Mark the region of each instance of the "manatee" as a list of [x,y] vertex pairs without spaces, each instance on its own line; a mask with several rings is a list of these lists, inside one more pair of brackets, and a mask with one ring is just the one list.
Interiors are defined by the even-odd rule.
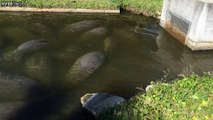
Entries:
[[114,37],[120,40],[122,40],[122,42],[128,42],[128,44],[135,45],[139,44],[139,36],[129,30],[123,29],[116,29],[118,28],[112,30],[112,32]]
[[144,37],[149,37],[153,39],[156,39],[158,35],[157,31],[151,30],[153,29],[145,28],[138,28],[138,30],[133,32],[137,32],[135,33],[142,35]]
[[9,27],[5,28],[2,32],[2,36],[3,36],[9,40],[10,40],[15,44],[20,44],[26,41],[31,39],[35,39],[36,37],[36,36],[25,29],[18,27]]
[[80,35],[84,32],[89,30],[100,26],[100,21],[96,20],[87,20],[83,21],[67,25],[64,29],[63,28],[59,35],[60,40],[63,41],[70,41],[74,40],[80,36],[78,35]]
[[16,116],[17,115],[17,111],[21,108],[23,107],[24,103],[22,102],[8,102],[4,103],[0,103],[0,120],[9,120],[11,118]]
[[83,33],[81,37],[84,39],[89,40],[87,39],[92,39],[99,38],[97,39],[104,38],[107,34],[107,29],[103,27],[98,27],[100,28],[95,28],[88,31],[84,33]]
[[33,79],[23,76],[19,75],[15,75],[7,73],[1,72],[0,70],[0,102],[12,101],[16,101],[25,100],[30,92],[30,90],[31,90],[38,86],[38,85]]
[[51,31],[50,29],[41,23],[31,23],[29,24],[28,24],[26,29],[31,32],[43,37],[45,37],[49,35],[50,35]]
[[10,47],[4,50],[2,55],[0,57],[0,63],[1,63],[0,65],[7,66],[14,66],[18,64],[21,60],[23,55],[27,53],[29,53],[40,49],[46,46],[47,45],[47,41],[45,40],[32,40],[27,42],[26,42],[22,44],[17,48],[15,49],[14,47]]
[[75,46],[67,46],[63,48],[62,47],[59,51],[58,49],[55,53],[54,51],[53,55],[54,57],[60,60],[68,60],[73,59],[74,56],[74,59],[76,55],[77,56],[82,53],[80,52],[82,51],[78,45],[73,45]]
[[17,52],[14,51],[14,47],[10,47],[6,49],[5,49],[1,55],[0,56],[0,65],[3,66],[12,67],[16,65],[20,62],[21,58],[22,55]]
[[31,40],[24,43],[19,46],[15,51],[20,53],[21,54],[29,53],[40,49],[44,47],[45,46],[47,46],[48,41],[43,39],[39,39],[41,40]]
[[76,83],[81,81],[87,78],[88,77],[94,72],[103,64],[105,56],[98,52],[92,52],[87,54],[86,54],[82,56],[78,59],[76,61],[72,66],[67,75],[67,81],[72,84],[76,84]]
[[116,47],[116,40],[111,37],[107,37],[104,41],[104,49],[106,54],[108,55],[113,53],[113,52]]
[[100,22],[97,20],[86,20],[84,21],[83,21],[75,23],[68,25],[65,29],[65,31],[74,32],[81,32],[89,30],[96,27],[100,26]]
[[147,33],[149,33],[156,36],[158,35],[158,31],[152,30],[154,29],[145,28],[141,28],[141,30]]
[[104,39],[107,35],[108,32],[106,28],[102,27],[100,27],[98,28],[92,29],[82,34],[78,40],[77,43],[84,47],[84,49],[86,49],[88,51],[98,51],[103,52],[104,48],[103,50],[104,44]]
[[48,85],[53,77],[52,76],[54,68],[53,66],[54,66],[53,62],[47,54],[43,53],[36,53],[32,55],[27,58],[26,59],[25,66],[24,64],[25,70],[26,75],[37,80],[43,84],[46,85]]

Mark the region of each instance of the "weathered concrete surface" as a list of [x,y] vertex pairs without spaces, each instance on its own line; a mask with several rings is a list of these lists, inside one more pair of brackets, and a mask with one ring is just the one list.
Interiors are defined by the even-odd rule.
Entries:
[[88,9],[72,9],[56,8],[51,8],[47,9],[43,8],[38,8],[22,7],[0,7],[0,11],[8,11],[15,12],[13,11],[17,12],[15,11],[28,12],[53,12],[62,13],[67,12],[82,13],[104,13],[119,14],[120,12],[120,10],[104,10]]
[[206,50],[213,49],[213,1],[209,0],[164,0],[164,4],[162,12],[161,21],[161,26],[163,27],[172,35],[182,43],[187,46],[193,50]]
[[185,33],[178,28],[174,26],[173,26],[171,22],[167,22],[164,26],[165,29],[174,37],[180,42],[183,44],[185,44],[186,34],[187,33]]
[[96,117],[97,117],[99,113],[100,113],[105,109],[109,107],[112,107],[121,103],[125,101],[125,99],[121,97],[105,93],[89,93],[85,94],[82,98],[81,96],[81,103],[84,109],[88,110],[90,112]]

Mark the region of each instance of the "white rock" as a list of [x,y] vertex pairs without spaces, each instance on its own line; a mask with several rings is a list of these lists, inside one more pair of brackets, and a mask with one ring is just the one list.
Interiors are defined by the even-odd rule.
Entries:
[[148,91],[154,87],[156,85],[149,85],[144,89],[147,91]]

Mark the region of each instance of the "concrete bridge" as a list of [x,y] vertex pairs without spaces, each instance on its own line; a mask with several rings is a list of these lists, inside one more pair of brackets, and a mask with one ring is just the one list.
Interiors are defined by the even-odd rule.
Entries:
[[161,20],[161,26],[182,43],[187,46],[193,50],[208,50],[213,49],[213,0],[164,0],[162,13]]

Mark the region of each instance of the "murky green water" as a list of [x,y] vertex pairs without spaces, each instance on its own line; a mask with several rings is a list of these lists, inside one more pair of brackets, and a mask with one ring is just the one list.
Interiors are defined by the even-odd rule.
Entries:
[[[25,99],[18,99],[15,97],[11,97],[5,101],[0,101],[0,105],[4,105],[4,103],[12,103],[21,102],[24,104],[15,112],[17,115],[7,119],[16,120],[84,120],[89,119],[82,110],[80,104],[80,97],[87,93],[96,92],[105,92],[114,94],[123,97],[127,99],[140,91],[139,89],[144,89],[152,80],[165,80],[169,81],[181,75],[194,72],[200,74],[207,71],[211,71],[213,67],[213,51],[192,52],[187,48],[182,45],[161,28],[158,25],[155,20],[141,16],[128,14],[116,15],[60,14],[44,14],[22,13],[0,13],[0,49],[1,57],[0,68],[1,72],[24,76],[34,79],[41,86],[32,90]],[[88,77],[75,84],[72,84],[66,81],[66,77],[70,69],[78,58],[90,52],[101,52],[105,57],[104,64]],[[22,55],[13,54],[17,47],[24,43],[25,41],[43,39],[48,42],[44,47],[31,51],[28,49]],[[88,29],[80,29],[74,32],[68,26],[81,21],[92,21],[96,24],[89,25]],[[16,97],[17,93],[5,93],[9,94]],[[0,92],[2,97],[4,92]],[[5,111],[9,108],[5,106]],[[101,28],[95,30],[95,28]]]

